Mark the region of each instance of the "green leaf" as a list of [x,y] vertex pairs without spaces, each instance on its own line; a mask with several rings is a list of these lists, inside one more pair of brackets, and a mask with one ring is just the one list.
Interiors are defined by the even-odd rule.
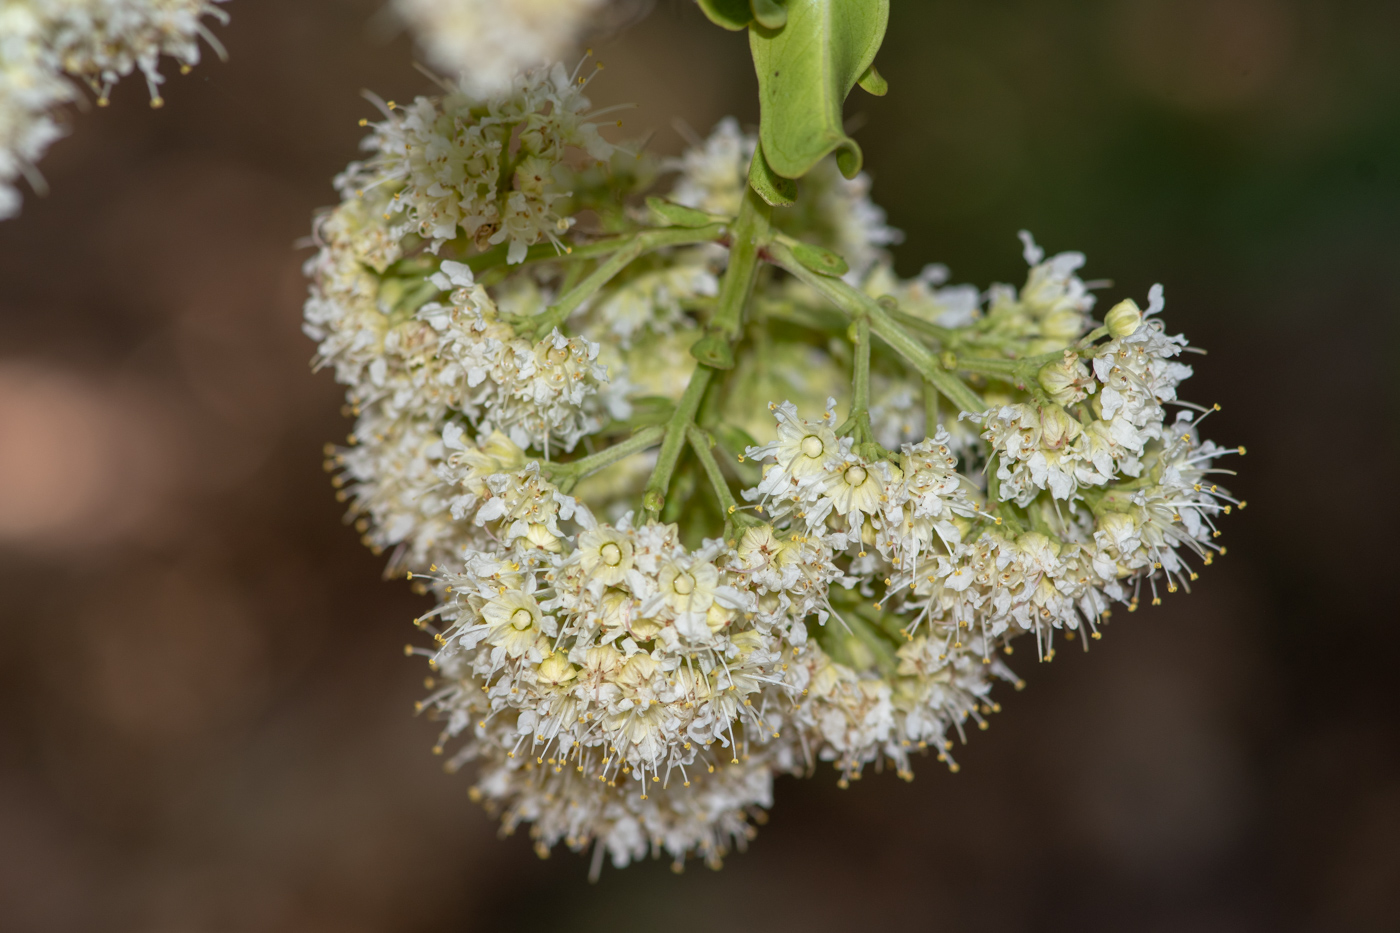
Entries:
[[850,178],[860,170],[862,158],[859,146],[842,129],[842,109],[846,96],[872,65],[888,24],[889,0],[787,0],[787,23],[782,29],[770,29],[756,23],[750,26],[750,44],[760,88],[760,138],[769,167],[779,176],[798,179],[822,158],[835,151],[841,171]]
[[879,97],[885,96],[888,91],[888,82],[878,72],[872,63],[863,74],[857,83],[864,90],[871,95]]
[[775,174],[764,159],[761,143],[750,164],[749,183],[765,202],[771,206],[778,207],[791,205],[795,202],[797,195],[797,186],[795,181]]
[[751,6],[753,17],[759,24],[768,29],[782,29],[787,22],[787,14],[781,0],[751,0]]
[[747,27],[753,18],[753,12],[748,0],[698,0],[702,12],[715,24],[732,31],[738,31]]
[[845,275],[849,270],[848,264],[841,256],[822,247],[794,240],[790,247],[795,258],[809,270],[824,276],[837,277]]
[[704,212],[669,201],[660,197],[650,196],[645,200],[653,215],[665,225],[689,228],[703,227],[715,222],[715,218]]

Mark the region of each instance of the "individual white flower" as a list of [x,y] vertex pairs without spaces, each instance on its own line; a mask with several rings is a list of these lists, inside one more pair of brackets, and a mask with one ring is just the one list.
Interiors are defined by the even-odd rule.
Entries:
[[606,0],[394,0],[395,11],[411,28],[421,48],[437,67],[462,75],[472,92],[488,96],[508,90],[517,73],[564,56]]
[[615,586],[623,582],[633,563],[633,546],[627,535],[613,528],[595,527],[582,532],[578,541],[578,559],[581,570],[588,578],[596,580],[604,586]]
[[[543,624],[545,619],[536,600],[528,591],[506,590],[494,598],[486,600],[480,610],[481,617],[487,628],[485,643],[502,650],[507,658],[517,659],[527,655],[536,663],[552,657]],[[570,679],[554,675],[544,677],[542,669],[539,674],[542,681],[550,686],[555,686]]]
[[770,507],[774,501],[785,513],[793,510],[783,505],[812,501],[819,496],[823,481],[833,465],[845,456],[850,446],[849,439],[838,438],[835,433],[835,398],[829,400],[824,419],[819,422],[810,422],[800,418],[795,405],[786,401],[780,405],[768,404],[776,421],[776,438],[768,444],[748,447],[744,457],[758,461],[772,457],[773,463],[765,467],[761,482],[755,488],[742,492],[746,500],[759,502],[762,507]]
[[848,453],[823,474],[818,494],[806,499],[812,508],[807,522],[810,529],[829,514],[840,516],[848,528],[855,530],[861,529],[867,519],[878,515],[887,490],[901,478],[898,468],[884,460],[871,461]]

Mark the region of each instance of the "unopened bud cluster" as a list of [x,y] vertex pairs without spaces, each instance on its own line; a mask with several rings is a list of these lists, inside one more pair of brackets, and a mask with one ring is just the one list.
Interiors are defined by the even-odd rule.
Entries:
[[346,390],[355,431],[325,463],[366,542],[438,601],[418,622],[432,672],[422,708],[442,722],[437,748],[450,768],[475,767],[474,793],[511,828],[526,822],[543,853],[559,842],[621,865],[651,853],[716,862],[750,837],[779,773],[807,774],[829,761],[843,786],[872,766],[908,776],[925,755],[956,769],[954,747],[999,708],[994,682],[1021,683],[1005,661],[1019,635],[1045,661],[1063,640],[1098,638],[1111,609],[1186,588],[1218,553],[1216,519],[1235,503],[1213,480],[1223,450],[1197,434],[1202,408],[1177,399],[1188,343],[1164,329],[1162,288],[1153,287],[1145,311],[1125,299],[1099,325],[1077,252],[1048,257],[1024,234],[1025,285],[949,286],[942,266],[901,279],[883,248],[899,239],[869,198],[867,178],[844,179],[829,160],[801,180],[796,206],[768,209],[746,184],[755,142],[729,120],[678,159],[658,162],[603,140],[577,75],[558,67],[530,72],[498,97],[479,98],[460,86],[407,105],[387,104],[367,143],[371,155],[337,180],[343,203],[318,219],[305,328]]

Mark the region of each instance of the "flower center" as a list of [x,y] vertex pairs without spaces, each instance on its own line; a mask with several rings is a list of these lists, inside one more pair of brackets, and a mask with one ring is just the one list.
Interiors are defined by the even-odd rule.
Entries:
[[546,356],[549,362],[556,364],[561,363],[568,359],[569,355],[567,348],[554,347],[547,351]]
[[523,631],[530,628],[533,624],[534,619],[532,614],[528,609],[520,608],[513,613],[510,619],[511,624],[515,629]]
[[600,550],[600,556],[603,562],[609,566],[615,567],[620,564],[622,556],[621,548],[615,543],[610,542],[603,545]]
[[844,476],[845,482],[849,485],[855,487],[859,486],[865,483],[868,475],[866,470],[862,467],[858,465],[853,465],[846,470]]
[[824,451],[824,445],[822,441],[818,436],[812,435],[808,435],[800,442],[800,448],[802,452],[806,457],[814,459],[820,456]]
[[682,573],[676,577],[673,583],[673,591],[679,595],[688,596],[694,591],[695,585],[694,578],[688,573]]

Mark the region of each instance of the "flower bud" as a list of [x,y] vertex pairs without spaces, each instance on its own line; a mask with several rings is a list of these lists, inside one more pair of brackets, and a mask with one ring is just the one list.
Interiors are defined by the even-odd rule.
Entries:
[[1083,400],[1089,392],[1093,391],[1095,383],[1088,369],[1072,350],[1066,350],[1064,356],[1059,360],[1047,364],[1040,369],[1037,375],[1037,380],[1055,402],[1062,404],[1069,404]]
[[1075,309],[1069,308],[1053,312],[1044,319],[1040,328],[1042,336],[1050,340],[1067,342],[1077,339],[1084,331],[1085,315]]
[[1042,563],[1048,564],[1061,553],[1062,546],[1059,541],[1037,532],[1025,532],[1017,537],[1016,542],[1018,549],[1027,556]]
[[1083,429],[1080,423],[1059,406],[1048,406],[1041,411],[1041,443],[1044,448],[1058,449],[1079,436]]
[[543,683],[551,685],[557,685],[565,683],[575,678],[577,673],[574,667],[563,653],[556,652],[541,662],[538,671],[538,678]]
[[1106,316],[1105,323],[1111,336],[1116,338],[1129,336],[1135,332],[1142,323],[1143,317],[1139,308],[1132,299],[1125,299],[1113,307]]
[[1096,524],[1096,529],[1099,534],[1116,547],[1122,549],[1136,538],[1137,532],[1137,524],[1130,515],[1121,512],[1109,511],[1097,517]]

